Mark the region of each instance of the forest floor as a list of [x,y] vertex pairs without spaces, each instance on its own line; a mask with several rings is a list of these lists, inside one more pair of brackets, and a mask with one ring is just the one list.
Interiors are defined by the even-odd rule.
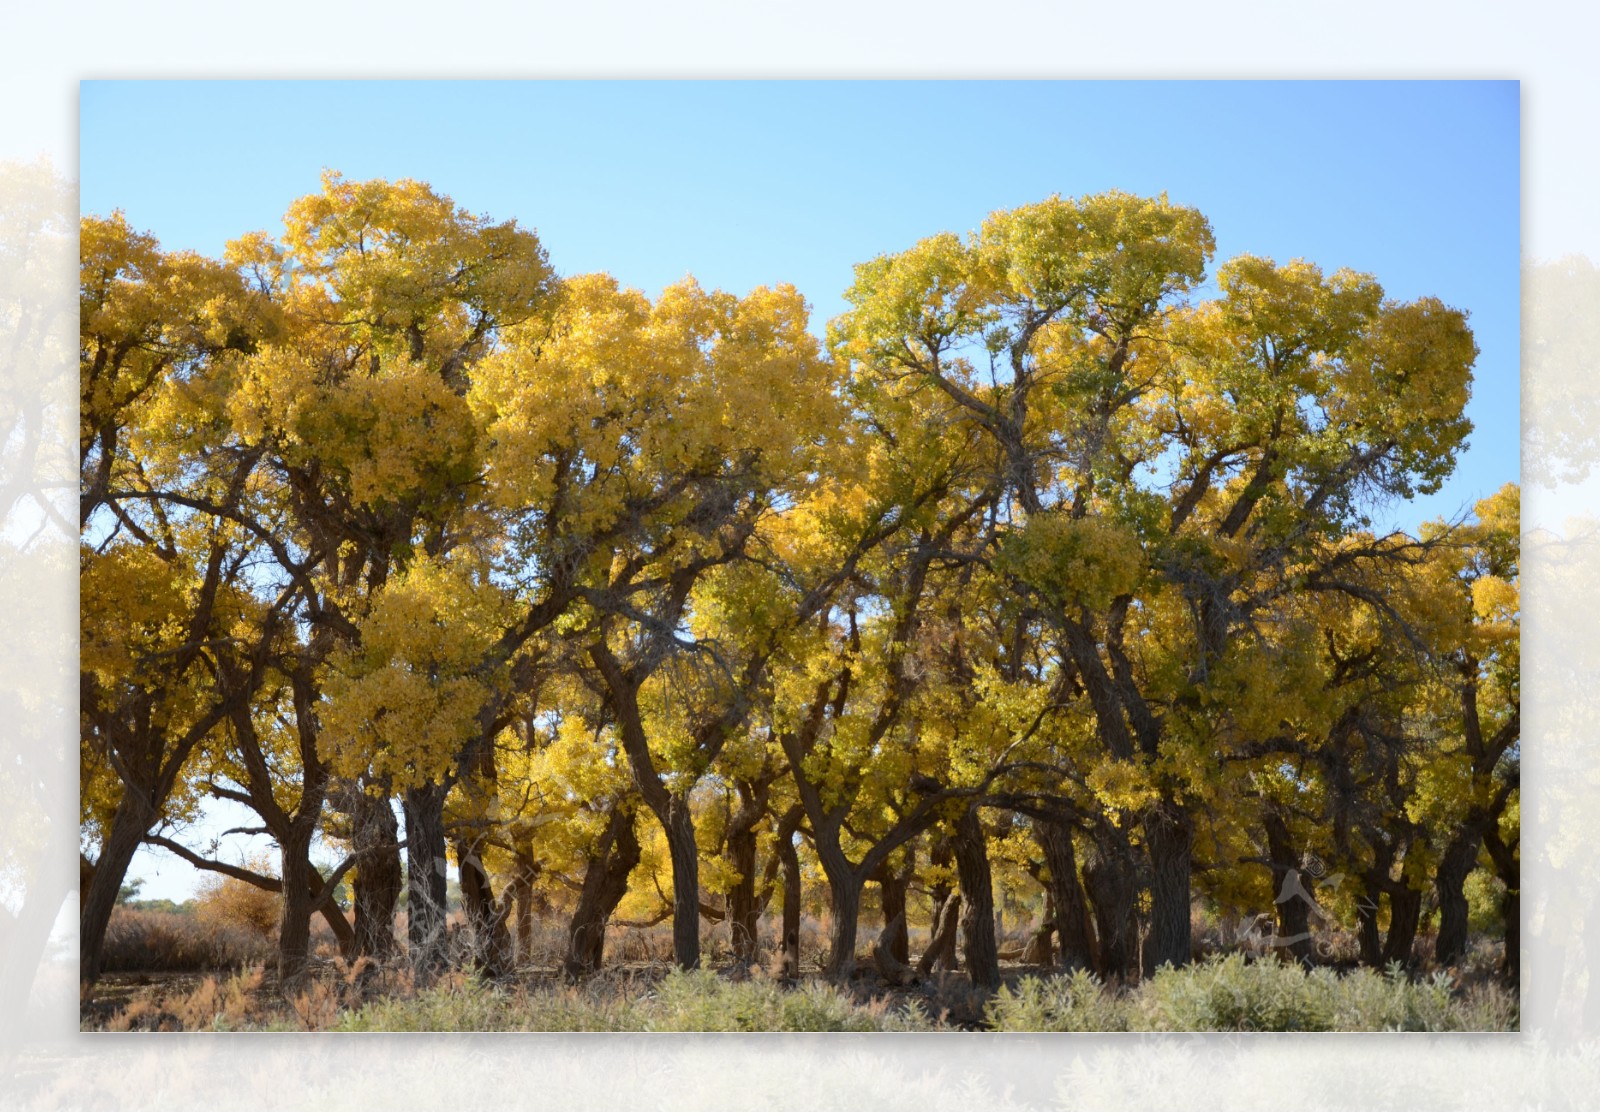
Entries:
[[[528,959],[505,977],[489,979],[462,972],[470,963],[459,953],[450,972],[420,980],[403,961],[345,963],[325,926],[313,936],[315,956],[307,977],[286,994],[278,982],[271,930],[252,932],[189,915],[118,908],[104,955],[106,972],[79,1004],[82,1031],[307,1030],[450,1031],[963,1031],[1516,1030],[1519,998],[1497,973],[1503,946],[1488,937],[1477,939],[1466,961],[1448,970],[1433,969],[1429,939],[1419,937],[1409,970],[1376,971],[1354,966],[1354,940],[1335,938],[1312,970],[1239,948],[1196,925],[1201,960],[1122,985],[1018,961],[1030,934],[1021,928],[1000,938],[1002,986],[992,993],[976,989],[965,972],[939,972],[905,985],[890,984],[869,954],[861,954],[849,981],[835,984],[820,972],[826,937],[822,924],[806,918],[801,932],[802,977],[790,984],[763,970],[738,968],[720,937],[706,938],[703,969],[686,975],[674,969],[666,929],[614,928],[607,942],[605,969],[576,984],[562,976],[560,924],[542,922],[529,941]],[[919,955],[926,933],[912,932],[911,952]]]

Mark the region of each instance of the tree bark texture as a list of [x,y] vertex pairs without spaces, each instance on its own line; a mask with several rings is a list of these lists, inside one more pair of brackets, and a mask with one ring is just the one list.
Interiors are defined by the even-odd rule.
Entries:
[[963,953],[969,976],[975,986],[984,989],[998,988],[1000,981],[994,915],[992,880],[983,830],[976,808],[969,808],[958,823],[953,843],[964,907],[961,918]]

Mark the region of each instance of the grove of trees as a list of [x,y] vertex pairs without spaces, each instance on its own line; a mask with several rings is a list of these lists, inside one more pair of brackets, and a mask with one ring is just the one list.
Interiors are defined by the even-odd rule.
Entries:
[[[281,235],[245,234],[218,259],[164,250],[118,213],[81,222],[81,981],[93,983],[117,894],[144,843],[282,894],[278,973],[291,982],[307,970],[313,919],[326,921],[346,955],[509,972],[540,918],[559,917],[572,977],[603,966],[607,924],[621,916],[671,924],[675,963],[694,968],[715,931],[738,961],[799,973],[802,890],[826,888],[827,974],[845,979],[864,944],[895,977],[960,965],[980,987],[999,984],[996,891],[1025,894],[1042,908],[1034,960],[1122,979],[1193,959],[1195,916],[1272,914],[1273,944],[1309,964],[1325,917],[1352,926],[1364,964],[1408,963],[1426,933],[1439,964],[1461,961],[1472,929],[1502,938],[1506,974],[1517,976],[1519,871],[1518,488],[1508,484],[1463,520],[1385,534],[1371,525],[1397,501],[1439,489],[1464,446],[1475,344],[1464,313],[1432,298],[1397,302],[1370,275],[1243,255],[1215,266],[1212,228],[1194,208],[1115,192],[994,212],[969,236],[941,233],[857,267],[844,312],[815,337],[801,293],[785,285],[737,296],[683,281],[652,299],[604,275],[558,275],[533,231],[469,213],[418,181],[350,181],[332,173],[287,211]],[[274,873],[214,860],[180,837],[210,798],[248,807],[277,849]],[[458,873],[464,926],[447,929],[447,874]],[[315,864],[315,844],[339,848],[336,867]],[[913,955],[912,922],[931,940]]]

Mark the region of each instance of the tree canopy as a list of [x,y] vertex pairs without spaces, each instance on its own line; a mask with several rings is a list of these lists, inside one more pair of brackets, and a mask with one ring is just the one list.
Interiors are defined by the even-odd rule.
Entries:
[[[651,297],[606,275],[558,275],[533,230],[470,213],[419,181],[351,181],[333,173],[287,211],[281,235],[242,235],[219,260],[166,251],[119,215],[83,218],[81,271],[82,807],[86,865],[82,977],[92,982],[109,914],[141,842],[283,893],[279,968],[290,979],[305,969],[310,918],[325,917],[348,953],[392,954],[403,875],[408,956],[424,974],[461,959],[504,973],[541,915],[565,917],[565,969],[578,976],[603,963],[607,923],[671,920],[676,963],[699,965],[707,922],[746,967],[769,949],[795,974],[801,904],[828,912],[828,973],[849,976],[868,884],[884,920],[875,959],[893,977],[911,977],[908,919],[928,927],[922,971],[960,961],[979,986],[998,982],[997,908],[1031,908],[1042,960],[1122,979],[1192,960],[1196,919],[1270,920],[1269,945],[1314,963],[1312,916],[1349,922],[1365,963],[1407,962],[1437,916],[1436,959],[1459,961],[1472,924],[1491,924],[1514,971],[1518,889],[1518,492],[1509,484],[1464,519],[1386,535],[1373,528],[1380,507],[1438,489],[1466,444],[1475,345],[1465,312],[1428,297],[1398,302],[1370,275],[1245,255],[1213,265],[1214,234],[1203,214],[1161,196],[1050,197],[861,264],[823,341],[792,286],[728,293],[685,280]],[[250,806],[279,850],[275,876],[209,859],[179,837],[209,796]],[[460,876],[465,949],[452,946],[446,875]],[[317,839],[344,855],[332,871],[310,862]],[[775,906],[784,925],[764,948],[760,919]]]

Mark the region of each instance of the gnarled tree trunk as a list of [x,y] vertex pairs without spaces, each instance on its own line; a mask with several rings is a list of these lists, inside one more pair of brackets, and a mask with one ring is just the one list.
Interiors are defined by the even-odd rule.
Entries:
[[404,797],[407,851],[407,899],[408,937],[413,965],[420,971],[430,973],[444,967],[446,948],[447,881],[446,843],[443,816],[443,805],[447,791],[443,786],[430,783],[407,790]]
[[1079,881],[1071,827],[1062,822],[1047,819],[1039,819],[1034,822],[1035,839],[1041,849],[1049,875],[1049,894],[1053,908],[1051,916],[1060,945],[1060,965],[1064,970],[1094,969],[1096,965],[1096,948],[1090,910]]
[[793,809],[780,827],[775,850],[781,863],[782,881],[782,921],[780,943],[779,977],[786,981],[798,978],[800,969],[799,932],[800,925],[801,879],[798,855],[793,839],[799,820],[798,809]]
[[351,886],[354,910],[355,953],[379,959],[387,958],[395,948],[394,920],[403,881],[399,842],[399,825],[388,795],[377,796],[357,788],[351,794],[352,850],[358,857]]
[[728,896],[728,917],[730,925],[730,942],[735,960],[749,967],[758,961],[758,927],[760,911],[756,898],[757,852],[757,825],[765,810],[766,793],[751,786],[748,782],[740,781],[738,788],[742,806],[731,818],[726,838],[730,863],[739,876]]
[[1403,880],[1392,883],[1389,890],[1390,910],[1390,927],[1383,949],[1383,964],[1398,962],[1406,966],[1412,966],[1412,949],[1420,924],[1422,893],[1407,886]]
[[1436,872],[1435,885],[1440,911],[1439,929],[1435,949],[1435,960],[1441,965],[1450,965],[1460,961],[1467,949],[1469,908],[1464,889],[1466,880],[1476,864],[1482,840],[1482,828],[1478,823],[1468,822],[1452,838],[1441,857]]
[[291,841],[281,848],[280,866],[282,885],[282,900],[278,947],[278,971],[280,985],[288,989],[298,984],[305,975],[309,949],[310,921],[313,911],[309,858],[310,831],[294,830]]
[[674,887],[673,933],[675,960],[680,970],[696,969],[700,963],[700,945],[699,934],[700,900],[698,876],[698,851],[688,797],[673,796],[665,815],[661,816],[668,844]]
[[615,805],[595,852],[589,861],[568,933],[568,946],[564,966],[567,976],[575,978],[592,973],[602,967],[606,924],[625,894],[628,876],[638,864],[641,854],[631,811],[621,805]]
[[1264,817],[1275,904],[1276,936],[1282,949],[1302,965],[1310,965],[1313,951],[1309,922],[1312,876],[1301,868],[1301,859],[1294,846],[1286,818],[1276,808],[1268,808]]
[[1125,833],[1106,823],[1098,828],[1085,863],[1084,879],[1087,896],[1092,906],[1098,942],[1099,973],[1103,978],[1120,980],[1127,977],[1137,961],[1138,929],[1136,910],[1138,879],[1132,850]]
[[1151,929],[1144,955],[1144,969],[1147,974],[1165,964],[1182,967],[1191,961],[1191,855],[1193,839],[1192,822],[1185,809],[1167,800],[1145,814],[1144,827],[1150,863]]
[[906,899],[914,867],[909,855],[901,870],[893,870],[887,863],[879,869],[876,878],[879,887],[884,925],[884,940],[891,958],[903,965],[909,962],[909,936],[906,918]]
[[863,882],[853,869],[829,871],[828,877],[830,888],[830,951],[826,973],[832,979],[840,981],[848,979],[854,966]]
[[964,897],[961,924],[963,939],[963,954],[972,983],[983,990],[997,988],[1000,983],[995,927],[991,873],[987,856],[985,836],[978,815],[978,808],[967,809],[958,823],[953,841],[960,886]]
[[960,919],[961,899],[960,893],[946,889],[941,897],[937,895],[929,944],[917,964],[917,971],[923,975],[939,971],[954,971],[957,967],[957,938]]
[[511,892],[515,904],[516,956],[518,962],[525,964],[532,959],[537,903],[535,885],[540,872],[539,863],[534,859],[531,845],[524,843],[518,846],[516,852],[516,872],[512,882]]
[[512,943],[507,925],[512,905],[497,900],[493,891],[492,882],[483,866],[480,855],[481,840],[457,842],[457,858],[461,881],[462,904],[472,935],[473,950],[476,963],[486,977],[499,978],[509,972],[513,964]]
[[893,953],[895,938],[905,936],[905,914],[903,909],[885,925],[874,947],[873,956],[875,964],[885,981],[892,986],[906,986],[916,983],[917,971]]

